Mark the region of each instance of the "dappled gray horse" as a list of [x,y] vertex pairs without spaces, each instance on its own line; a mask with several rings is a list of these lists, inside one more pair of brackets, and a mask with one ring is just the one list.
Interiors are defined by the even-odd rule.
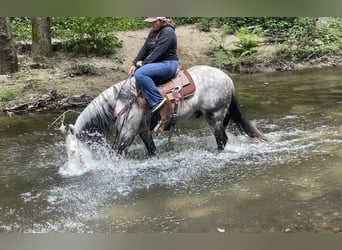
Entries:
[[[88,144],[106,138],[110,131],[114,127],[116,134],[115,142],[113,148],[120,154],[126,150],[132,143],[135,137],[139,135],[146,147],[147,151],[150,155],[154,154],[156,149],[150,128],[150,122],[151,112],[148,107],[144,107],[138,104],[134,78],[130,78],[112,86],[104,91],[90,103],[78,117],[74,125],[70,125],[68,141],[71,145]],[[197,117],[203,117],[207,122],[216,139],[218,150],[223,150],[227,142],[228,138],[225,131],[230,120],[234,121],[239,129],[251,137],[267,140],[263,134],[247,119],[241,110],[238,101],[236,97],[233,83],[230,77],[222,71],[213,67],[203,65],[191,67],[188,71],[196,85],[196,92],[190,97],[181,101],[178,107],[177,114],[174,120],[175,124],[185,121],[193,115]]]

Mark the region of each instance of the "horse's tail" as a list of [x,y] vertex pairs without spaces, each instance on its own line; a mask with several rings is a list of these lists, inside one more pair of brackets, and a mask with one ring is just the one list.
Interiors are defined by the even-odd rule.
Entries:
[[257,138],[263,140],[268,141],[268,140],[264,134],[250,121],[246,118],[241,109],[235,93],[233,93],[231,102],[229,108],[229,113],[227,116],[233,119],[237,126],[240,131],[240,132],[244,132],[249,136],[253,138]]

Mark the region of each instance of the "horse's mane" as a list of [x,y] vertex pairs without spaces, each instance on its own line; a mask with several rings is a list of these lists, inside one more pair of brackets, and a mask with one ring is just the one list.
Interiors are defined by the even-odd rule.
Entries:
[[119,98],[131,95],[133,92],[132,91],[133,83],[131,85],[132,79],[128,80],[125,80],[115,84],[105,90],[91,102],[87,106],[78,117],[75,123],[74,127],[74,131],[78,136],[82,136],[82,134],[87,133],[87,134],[98,133],[102,135],[106,135],[114,124],[116,119],[115,118],[115,110],[117,102]]

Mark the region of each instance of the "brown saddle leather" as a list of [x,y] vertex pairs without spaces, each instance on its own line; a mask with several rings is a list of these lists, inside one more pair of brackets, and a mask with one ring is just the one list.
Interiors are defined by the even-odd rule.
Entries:
[[[162,96],[167,97],[171,102],[175,102],[180,100],[185,99],[193,95],[196,89],[195,83],[194,82],[191,76],[188,72],[187,70],[179,70],[172,79],[164,83],[158,84],[157,82],[157,87],[160,92]],[[135,86],[136,84],[136,89],[138,96],[138,101],[141,105],[146,106],[146,101],[141,91],[138,83],[136,81]]]

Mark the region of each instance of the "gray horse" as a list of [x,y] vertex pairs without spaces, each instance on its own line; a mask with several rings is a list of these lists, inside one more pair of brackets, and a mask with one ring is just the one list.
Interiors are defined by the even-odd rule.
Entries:
[[[70,125],[70,128],[67,140],[68,151],[73,147],[72,152],[68,152],[69,158],[78,155],[77,150],[81,142],[84,145],[100,140],[105,139],[113,127],[116,129],[116,136],[113,148],[120,154],[126,151],[138,134],[146,146],[147,151],[150,155],[154,155],[156,148],[152,136],[150,125],[151,112],[149,108],[143,107],[138,104],[134,78],[131,78],[114,85],[104,91],[90,103],[78,117],[74,125]],[[227,142],[228,138],[225,131],[230,120],[234,121],[240,131],[245,132],[248,136],[264,140],[268,140],[245,116],[241,110],[238,101],[236,97],[233,83],[230,77],[219,69],[213,67],[201,65],[192,67],[188,70],[196,85],[196,92],[189,98],[182,100],[178,106],[177,115],[175,119],[175,124],[185,121],[192,116],[203,117],[207,122],[216,139],[218,150],[223,150]]]

